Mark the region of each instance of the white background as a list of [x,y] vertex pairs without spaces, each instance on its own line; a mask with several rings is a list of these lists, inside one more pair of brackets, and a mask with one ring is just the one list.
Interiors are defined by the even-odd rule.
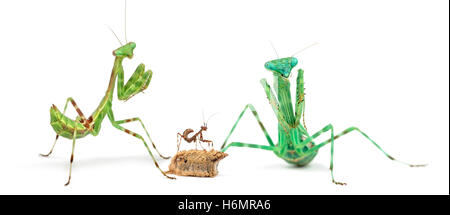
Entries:
[[[277,123],[259,80],[265,77],[272,84],[272,74],[263,68],[264,62],[277,58],[269,40],[273,43],[281,57],[285,57],[316,41],[320,44],[298,55],[299,66],[305,70],[306,104],[306,122],[310,132],[318,131],[331,122],[338,133],[351,125],[364,131],[389,153],[400,160],[413,163],[429,163],[426,168],[411,168],[389,160],[361,135],[353,132],[335,142],[335,176],[337,180],[347,182],[347,187],[332,185],[329,171],[330,147],[323,147],[314,161],[304,168],[292,167],[268,151],[244,148],[228,149],[229,156],[220,163],[218,176],[214,178],[179,177],[175,180],[168,180],[160,174],[140,141],[112,127],[108,119],[104,120],[100,134],[77,140],[71,185],[63,187],[67,179],[72,140],[60,138],[51,157],[42,159],[38,154],[48,152],[56,135],[49,124],[49,108],[53,103],[62,110],[67,97],[72,96],[87,116],[94,110],[103,96],[107,86],[114,59],[111,53],[120,45],[106,25],[110,25],[124,42],[124,1],[0,1],[1,83],[0,194],[449,194],[449,60],[448,1],[209,1],[205,0],[127,1],[127,40],[136,42],[135,57],[124,62],[126,81],[141,61],[154,73],[149,89],[126,102],[118,101],[115,92],[113,108],[117,120],[139,116],[147,127],[159,150],[166,155],[174,155],[176,151],[176,133],[188,128],[198,129],[202,122],[202,108],[206,116],[219,111],[210,121],[206,137],[215,141],[215,146],[219,148],[246,103],[253,103],[271,136],[276,141]],[[230,140],[262,144],[268,144],[251,114],[245,114]],[[145,136],[138,123],[124,126]],[[170,161],[158,159],[161,167],[166,170]],[[74,118],[77,113],[70,107],[67,115]],[[296,73],[290,78],[294,91]],[[328,139],[329,133],[316,141]]]

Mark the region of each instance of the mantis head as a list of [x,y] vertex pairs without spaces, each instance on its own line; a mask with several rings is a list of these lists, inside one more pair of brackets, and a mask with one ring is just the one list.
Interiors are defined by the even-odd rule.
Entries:
[[285,78],[288,78],[292,69],[293,68],[297,65],[298,61],[295,57],[289,57],[285,58],[282,58],[266,62],[265,64],[265,68],[273,72],[275,72]]
[[122,57],[127,57],[131,59],[133,56],[133,51],[136,46],[137,45],[133,42],[130,42],[113,51],[113,55],[117,57],[124,56]]
[[207,124],[205,123],[201,126],[201,130],[206,131],[207,131]]

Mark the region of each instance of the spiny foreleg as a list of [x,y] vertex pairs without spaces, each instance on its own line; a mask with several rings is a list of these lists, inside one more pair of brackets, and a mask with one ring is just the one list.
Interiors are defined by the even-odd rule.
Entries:
[[148,87],[152,77],[152,71],[150,70],[145,71],[145,67],[144,64],[140,64],[136,69],[125,85],[124,84],[124,73],[123,68],[119,68],[118,71],[118,80],[117,84],[118,88],[118,96],[119,100],[127,100],[139,93],[142,92]]
[[295,126],[296,126],[301,123],[300,122],[300,118],[303,118],[303,125],[306,131],[305,114],[305,95],[304,80],[303,75],[304,71],[301,69],[298,70],[297,83],[296,95],[295,112]]

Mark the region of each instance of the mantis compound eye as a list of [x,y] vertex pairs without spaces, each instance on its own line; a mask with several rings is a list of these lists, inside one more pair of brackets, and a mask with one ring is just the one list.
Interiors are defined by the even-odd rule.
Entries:
[[291,67],[295,67],[298,63],[298,59],[294,57],[293,56],[290,60],[291,64]]

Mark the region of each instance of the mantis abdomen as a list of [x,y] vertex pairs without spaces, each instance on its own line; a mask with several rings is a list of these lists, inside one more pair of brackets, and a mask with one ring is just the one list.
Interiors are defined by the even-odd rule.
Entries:
[[193,132],[194,132],[194,130],[189,128],[190,129],[186,129],[183,133],[182,137],[186,142],[191,143],[193,141],[195,142],[197,138],[197,135],[193,135],[192,137],[188,137],[189,134]]
[[84,125],[77,121],[71,119],[67,117],[60,112],[55,105],[53,105],[50,110],[51,121],[51,125],[57,134],[69,139],[73,139],[74,133],[75,133],[75,137],[76,139],[81,138],[89,134],[89,131]]

